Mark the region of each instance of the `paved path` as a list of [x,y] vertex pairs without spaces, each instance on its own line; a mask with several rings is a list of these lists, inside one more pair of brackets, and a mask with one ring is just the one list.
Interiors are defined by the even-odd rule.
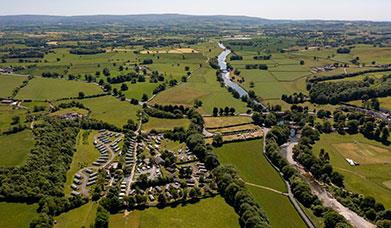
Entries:
[[371,223],[367,221],[362,217],[340,203],[325,189],[306,171],[305,171],[303,167],[294,161],[292,157],[293,153],[293,149],[294,145],[289,145],[287,148],[287,159],[289,163],[297,167],[298,171],[303,175],[309,184],[313,192],[322,202],[324,206],[332,208],[340,214],[347,220],[355,227],[360,228],[372,228],[377,227]]

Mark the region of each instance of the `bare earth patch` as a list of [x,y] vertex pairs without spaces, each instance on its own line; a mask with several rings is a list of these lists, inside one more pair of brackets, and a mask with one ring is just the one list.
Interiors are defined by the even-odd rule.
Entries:
[[391,190],[391,180],[387,180],[389,181],[384,181],[383,184],[385,186]]

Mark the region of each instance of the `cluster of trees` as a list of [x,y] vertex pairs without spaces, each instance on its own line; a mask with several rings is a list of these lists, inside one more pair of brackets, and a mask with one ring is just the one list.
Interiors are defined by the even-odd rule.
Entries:
[[239,220],[241,227],[270,227],[269,221],[264,211],[252,197],[245,187],[243,180],[239,176],[234,168],[230,166],[220,166],[211,171],[216,179],[217,186],[220,193],[225,199],[227,203],[233,207],[240,217]]
[[234,115],[236,111],[234,107],[230,107],[226,106],[225,108],[220,108],[214,107],[213,110],[213,116],[217,117],[218,116],[225,116]]
[[49,78],[61,78],[64,76],[56,72],[44,72],[40,75],[42,75],[42,77]]
[[208,62],[211,67],[216,70],[219,70],[220,68],[219,64],[218,63],[218,57],[212,57],[214,58],[210,58]]
[[146,65],[153,64],[153,60],[151,59],[144,59],[142,63],[144,65]]
[[351,77],[355,77],[361,75],[372,73],[376,73],[385,72],[391,71],[391,68],[379,68],[375,69],[371,69],[363,71],[350,73],[344,74],[346,73],[329,76],[315,76],[309,79],[308,80],[309,83],[314,83],[324,81],[339,79],[347,78]]
[[234,53],[232,53],[231,57],[230,55],[230,60],[233,61],[239,60],[243,60],[243,57]]
[[122,82],[132,81],[134,79],[140,81],[138,82],[143,82],[145,81],[145,77],[134,72],[131,72],[125,75],[121,75],[114,77],[109,77],[107,78],[107,82],[113,84],[124,83]]
[[89,108],[85,107],[83,103],[76,101],[70,101],[72,102],[65,103],[61,103],[57,106],[60,108],[64,109],[69,108],[74,108],[72,107],[83,109],[87,109]]
[[106,50],[97,48],[76,48],[74,49],[70,49],[70,51],[68,51],[72,54],[81,55],[90,55],[104,53],[106,52]]
[[35,126],[33,133],[36,140],[36,143],[31,151],[28,159],[25,165],[20,167],[4,168],[0,168],[0,199],[10,201],[35,202],[45,196],[63,196],[63,186],[66,180],[65,175],[71,163],[77,136],[79,129],[71,124],[69,121],[48,118],[44,123]]
[[13,50],[8,54],[3,57],[8,58],[44,58],[45,52],[40,51],[36,50],[26,50],[28,51]]
[[256,55],[258,56],[254,56],[253,59],[256,60],[270,60],[272,57],[272,55]]
[[291,95],[287,96],[289,95],[283,94],[281,98],[281,99],[286,102],[290,104],[296,104],[303,103],[307,100],[307,96],[305,95],[301,92],[297,93],[296,92]]
[[155,105],[154,107],[149,107],[147,106],[144,108],[144,112],[150,116],[156,117],[158,118],[177,119],[183,118],[185,114],[186,114],[191,110],[187,108],[185,108],[182,106],[178,106],[166,105],[168,106]]
[[382,97],[391,96],[391,75],[387,76],[384,76],[380,79],[377,80],[371,79],[360,81],[353,81],[331,82],[318,83],[314,84],[310,90],[310,98],[312,102],[320,104],[337,104],[338,102],[342,102],[354,100],[367,99],[378,97]]
[[264,70],[268,70],[268,68],[267,64],[246,64],[245,67],[247,69],[257,69]]
[[320,137],[319,131],[308,126],[307,126],[302,129],[302,136],[298,145],[294,147],[293,151],[294,155],[293,156],[294,160],[298,162],[311,172],[315,178],[322,181],[322,182],[329,183],[331,182],[337,186],[342,187],[344,186],[344,178],[339,172],[334,171],[329,161],[329,156],[325,152],[321,152],[322,156],[316,157],[312,152],[312,146]]
[[277,117],[275,113],[271,112],[267,114],[263,114],[256,112],[255,112],[252,117],[254,124],[261,126],[265,125],[266,127],[270,127],[276,124],[277,124]]
[[153,90],[153,94],[156,94],[160,93],[160,92],[165,90],[166,89],[166,85],[164,84],[160,84]]
[[343,48],[338,48],[337,51],[338,54],[348,54],[352,51],[351,50],[350,48],[342,47]]

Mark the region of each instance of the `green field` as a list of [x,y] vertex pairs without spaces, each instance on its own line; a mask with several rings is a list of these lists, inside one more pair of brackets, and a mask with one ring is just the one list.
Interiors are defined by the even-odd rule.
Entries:
[[34,141],[32,133],[30,130],[24,130],[24,131],[16,133],[9,135],[0,135],[0,167],[7,167],[22,166],[28,157],[28,155],[34,144]]
[[99,153],[93,144],[94,140],[94,135],[97,134],[97,131],[84,130],[80,130],[80,131],[77,137],[76,150],[73,156],[72,161],[70,168],[67,172],[66,177],[66,181],[64,189],[64,194],[67,195],[72,191],[71,186],[75,174],[82,168],[91,165],[95,160],[99,158]]
[[187,83],[184,83],[160,93],[152,100],[151,104],[173,104],[189,106],[193,106],[195,99],[201,100],[204,103],[200,109],[201,113],[212,113],[214,107],[223,108],[227,106],[235,108],[237,112],[244,113],[247,109],[245,103],[240,100],[233,98],[226,88],[220,86],[216,79],[215,70],[214,70],[208,66],[201,68],[194,73]]
[[12,96],[13,90],[17,87],[21,85],[23,81],[27,79],[27,77],[21,76],[10,75],[6,75],[0,74],[0,98],[6,98]]
[[90,227],[90,225],[94,224],[95,219],[95,215],[98,207],[98,203],[94,202],[90,202],[78,208],[69,211],[60,215],[61,216],[54,217],[55,223],[54,227],[58,228],[79,227]]
[[12,203],[4,202],[0,202],[0,227],[8,228],[17,227],[29,227],[29,225],[33,219],[37,216],[37,212],[36,211],[39,205],[35,204]]
[[121,101],[117,99],[112,96],[101,96],[103,97],[92,98],[80,100],[86,107],[90,109],[90,117],[96,119],[101,120],[115,125],[118,127],[122,127],[130,118],[137,122],[137,111],[141,109],[141,106],[136,106],[129,103],[125,101]]
[[[329,134],[325,135],[322,135],[320,140],[314,145],[313,150],[317,155],[322,147],[325,151],[329,153],[331,163],[336,171],[340,172],[345,178],[345,184],[347,189],[356,192],[375,197],[376,199],[384,204],[386,208],[391,208],[391,198],[389,197],[391,193],[391,164],[391,148],[383,145],[378,142],[364,138],[361,134],[353,135],[348,135],[342,136],[338,134]],[[351,166],[347,163],[346,158],[349,158],[361,163],[359,166]]]
[[303,220],[300,217],[296,211],[287,197],[270,191],[251,186],[247,186],[248,190],[252,194],[254,198],[261,206],[266,213],[271,223],[271,227],[291,228],[302,227],[307,227]]
[[[285,185],[278,173],[267,161],[262,153],[263,140],[253,140],[234,143],[224,144],[223,147],[215,149],[215,153],[217,154],[219,161],[223,164],[230,164],[235,166],[244,181],[253,184],[274,189],[281,192],[286,192],[287,190]],[[265,211],[271,223],[272,227],[305,227],[304,223],[292,205],[287,197],[275,192],[258,187],[247,185],[248,190],[252,193],[256,200]]]
[[134,211],[124,218],[123,214],[112,215],[110,218],[110,222],[109,227],[117,228],[122,227],[130,227],[134,228],[141,227],[145,228],[168,227],[228,227],[239,227],[238,217],[233,209],[220,197],[218,196],[212,198],[204,199],[199,202],[193,204],[179,205],[175,207],[167,207],[163,209],[153,208],[149,208],[142,211]]
[[78,97],[79,92],[84,92],[85,96],[92,95],[102,93],[102,90],[97,85],[89,83],[78,81],[72,81],[60,79],[43,78],[39,77],[36,77],[29,81],[28,85],[20,90],[16,97],[18,99],[28,99],[44,101],[45,100],[54,100],[64,98],[74,97]]
[[205,127],[208,128],[219,128],[231,126],[236,125],[246,124],[251,123],[253,122],[251,117],[245,116],[223,116],[219,117],[204,117]]
[[142,126],[142,130],[148,132],[153,129],[159,131],[164,131],[173,129],[175,127],[184,127],[186,130],[190,124],[190,120],[188,119],[163,119],[150,117],[148,122],[143,124]]
[[13,107],[6,105],[1,105],[0,103],[0,133],[2,133],[12,127],[11,122],[12,124],[12,118],[15,116],[19,116],[20,118],[20,123],[23,124],[26,114],[26,110],[20,109],[14,109]]

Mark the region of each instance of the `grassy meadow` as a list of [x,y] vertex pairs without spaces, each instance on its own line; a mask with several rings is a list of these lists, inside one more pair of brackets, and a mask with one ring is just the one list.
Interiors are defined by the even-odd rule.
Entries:
[[[220,162],[225,165],[233,165],[238,170],[239,174],[245,182],[274,189],[281,192],[286,192],[287,190],[284,182],[277,172],[267,161],[262,152],[263,143],[262,140],[254,140],[225,144],[220,148],[214,149]],[[245,185],[248,189],[263,209],[264,209],[270,220],[272,227],[305,227],[304,223],[287,197],[275,192],[251,185]],[[290,215],[291,216],[280,217],[281,210]]]
[[144,131],[148,132],[152,130],[153,129],[157,131],[164,131],[173,129],[175,127],[183,127],[186,129],[188,128],[190,124],[190,120],[188,119],[162,119],[158,118],[150,117],[148,122],[143,124],[142,125],[142,131]]
[[34,218],[38,215],[36,211],[39,205],[35,204],[13,203],[4,202],[0,202],[0,227],[5,227],[3,228],[12,227],[29,227],[29,225]]
[[55,222],[54,227],[57,228],[80,227],[89,227],[94,224],[95,220],[95,215],[98,207],[98,203],[94,202],[90,202],[78,208],[69,211],[58,216],[54,217]]
[[79,92],[84,92],[85,96],[99,94],[103,92],[97,85],[89,83],[78,81],[72,81],[61,79],[44,78],[40,77],[36,77],[29,81],[28,85],[20,90],[17,95],[15,99],[28,99],[41,101],[48,100],[55,100],[63,98],[78,97]]
[[0,74],[0,98],[6,98],[12,96],[12,94],[15,88],[21,85],[23,81],[27,79],[28,78],[24,76],[20,76],[10,75]]
[[199,202],[193,204],[179,205],[175,207],[167,207],[163,209],[155,208],[155,207],[146,209],[141,211],[132,211],[129,215],[125,216],[122,214],[111,215],[110,220],[109,227],[115,228],[123,227],[136,228],[141,227],[145,228],[164,227],[211,227],[239,227],[238,217],[235,212],[219,195],[213,198],[203,199]]
[[34,145],[34,141],[32,133],[30,130],[25,130],[20,132],[8,135],[0,135],[0,148],[2,148],[0,151],[0,167],[9,167],[22,166],[27,159],[30,151]]

